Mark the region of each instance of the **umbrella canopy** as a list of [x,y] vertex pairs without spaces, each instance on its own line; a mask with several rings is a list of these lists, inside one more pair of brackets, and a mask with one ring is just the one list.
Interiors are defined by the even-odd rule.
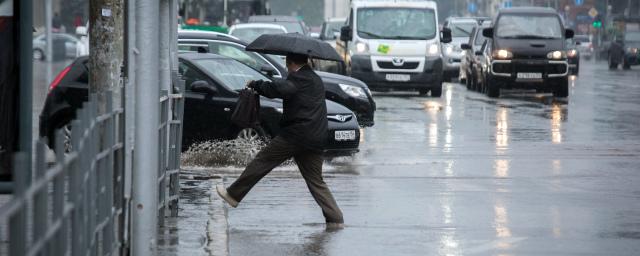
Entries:
[[316,39],[297,33],[287,33],[285,34],[264,34],[259,37],[249,44],[246,48],[247,51],[251,51],[269,54],[280,55],[286,55],[290,53],[306,55],[312,58],[319,59],[339,61],[342,61],[342,59],[333,47],[326,42]]

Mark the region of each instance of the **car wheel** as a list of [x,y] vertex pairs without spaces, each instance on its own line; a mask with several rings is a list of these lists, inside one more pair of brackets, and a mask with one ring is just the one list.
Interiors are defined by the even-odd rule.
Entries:
[[436,87],[431,88],[431,97],[441,97],[442,91],[442,83],[439,83],[441,84],[434,86]]
[[42,50],[36,49],[33,52],[33,59],[36,60],[43,60],[45,59],[44,52]]
[[559,97],[564,98],[568,97],[568,93],[569,83],[568,78],[564,78],[560,83],[556,85],[553,91],[554,98],[555,97]]
[[418,91],[420,96],[426,96],[428,94],[429,90],[430,89],[421,89]]
[[247,128],[241,129],[238,133],[236,137],[238,139],[247,141],[251,142],[258,141],[267,141],[269,137],[267,133],[260,127],[255,127],[257,128]]
[[490,78],[485,86],[485,91],[488,97],[493,98],[498,98],[500,95],[500,86],[496,83],[491,80]]
[[617,69],[618,64],[613,61],[611,56],[609,56],[608,61],[609,70],[610,69]]
[[67,153],[71,152],[73,148],[72,149],[71,136],[72,138],[71,124],[67,123],[68,124],[63,125],[59,128],[55,129],[52,129],[52,130],[48,136],[49,136],[49,148],[55,151],[56,140],[55,133],[57,129],[61,130],[62,134],[63,146],[64,152]]

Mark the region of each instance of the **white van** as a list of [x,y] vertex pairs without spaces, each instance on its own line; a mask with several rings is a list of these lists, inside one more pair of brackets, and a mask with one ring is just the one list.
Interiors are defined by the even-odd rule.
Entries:
[[450,30],[439,31],[437,9],[436,3],[432,1],[362,1],[354,0],[351,4],[350,13],[336,46],[338,52],[344,57],[348,74],[363,81],[373,90],[393,90],[416,91],[425,96],[429,91],[433,97],[440,97],[442,92],[443,66],[440,42],[451,42],[451,36]]

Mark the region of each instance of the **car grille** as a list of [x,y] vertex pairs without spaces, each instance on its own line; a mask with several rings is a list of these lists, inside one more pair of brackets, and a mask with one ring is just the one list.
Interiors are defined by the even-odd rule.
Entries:
[[419,66],[419,62],[411,61],[404,62],[402,65],[398,66],[394,65],[393,62],[389,61],[377,61],[378,66],[383,69],[415,69]]

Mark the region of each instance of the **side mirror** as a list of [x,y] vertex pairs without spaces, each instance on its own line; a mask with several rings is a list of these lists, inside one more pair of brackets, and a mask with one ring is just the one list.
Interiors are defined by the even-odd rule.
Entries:
[[261,65],[260,71],[264,74],[270,77],[273,77],[276,72],[276,71],[272,66],[268,65],[263,65],[262,67]]
[[482,31],[482,35],[487,38],[493,38],[494,31],[493,28],[484,28]]
[[345,42],[350,41],[351,41],[353,37],[351,27],[349,26],[342,26],[340,32],[340,40]]
[[450,43],[452,40],[452,36],[451,29],[447,28],[442,28],[441,32],[441,36],[440,41],[443,43]]
[[462,43],[464,44],[461,44],[461,49],[466,50],[470,50],[472,49],[470,45],[466,43]]
[[574,31],[571,29],[565,29],[565,38],[568,39],[573,38],[574,36]]
[[199,81],[195,81],[190,85],[191,91],[200,93],[204,93],[208,95],[214,95],[218,93],[218,90],[207,82],[202,80],[197,80]]
[[484,55],[483,54],[483,52],[479,50],[477,51],[475,51],[475,55],[478,56]]
[[75,33],[79,36],[86,36],[87,34],[87,27],[83,26],[79,26],[77,28],[76,26],[76,30]]

